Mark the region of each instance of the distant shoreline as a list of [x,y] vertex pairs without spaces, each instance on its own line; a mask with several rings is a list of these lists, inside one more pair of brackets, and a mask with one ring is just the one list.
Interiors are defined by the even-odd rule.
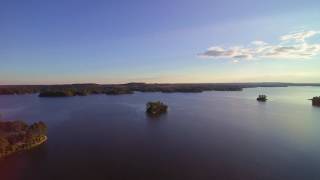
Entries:
[[151,92],[174,93],[200,93],[204,91],[241,91],[245,88],[268,87],[281,87],[304,86],[309,86],[320,87],[320,83],[276,83],[263,82],[261,83],[188,83],[162,84],[152,83],[154,84],[146,83],[138,83],[116,84],[76,84],[54,85],[0,85],[0,95],[30,94],[39,93],[39,97],[61,97],[80,96],[84,96],[94,94],[121,95],[124,94],[132,94],[135,92]]
[[157,85],[186,85],[205,84],[224,85],[259,85],[263,84],[268,85],[278,85],[276,84],[299,86],[320,86],[320,82],[314,83],[302,83],[282,82],[227,82],[209,83],[211,82],[205,83],[154,83],[136,82],[130,82],[126,83],[105,83],[107,84],[101,83],[64,83],[58,84],[60,83],[54,84],[0,84],[0,89],[1,87],[24,86],[57,86],[76,85],[74,86],[81,85],[91,85],[110,86],[127,85],[134,84],[138,84]]

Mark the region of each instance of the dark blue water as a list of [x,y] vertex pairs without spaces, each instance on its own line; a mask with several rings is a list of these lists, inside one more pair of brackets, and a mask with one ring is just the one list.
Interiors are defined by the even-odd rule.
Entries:
[[[0,111],[2,118],[11,120],[20,119],[30,122],[42,120],[49,126],[48,142],[32,150],[14,155],[0,161],[0,180],[40,180],[71,179],[84,180],[91,179],[98,180],[102,179],[157,180],[183,179],[208,180],[216,179],[223,180],[320,180],[320,108],[313,107],[308,99],[320,94],[320,88],[312,87],[291,87],[289,88],[260,88],[246,89],[242,92],[217,92],[164,94],[160,93],[138,93],[131,95],[112,96],[96,95],[81,97],[59,98],[39,98],[35,95],[11,96],[0,96]],[[157,119],[148,118],[145,114],[145,103],[154,100],[161,100],[169,105],[169,113]],[[270,101],[263,103],[258,103],[255,99],[260,92],[269,95]]]

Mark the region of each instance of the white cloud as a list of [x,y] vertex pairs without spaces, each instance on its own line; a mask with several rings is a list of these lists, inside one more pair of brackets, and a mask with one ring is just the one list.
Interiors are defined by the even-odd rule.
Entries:
[[304,42],[305,40],[306,39],[311,37],[317,34],[319,34],[319,31],[303,31],[301,32],[293,33],[282,36],[280,38],[281,41],[291,41],[291,40],[299,42]]
[[251,44],[259,46],[263,46],[268,44],[266,42],[257,40],[258,41],[252,41]]
[[277,59],[307,59],[320,54],[320,43],[310,43],[306,42],[306,39],[310,38],[320,33],[319,31],[303,31],[301,32],[288,34],[280,37],[280,42],[277,44],[269,44],[263,41],[255,41],[251,42],[251,46],[244,47],[240,46],[225,48],[218,46],[214,46],[209,48],[204,52],[198,55],[201,57],[206,58],[224,58],[233,59],[237,62],[242,59],[272,58]]

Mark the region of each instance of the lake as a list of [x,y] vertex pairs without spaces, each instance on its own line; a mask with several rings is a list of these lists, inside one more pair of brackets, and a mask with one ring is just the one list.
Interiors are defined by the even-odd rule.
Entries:
[[[29,123],[41,120],[47,124],[49,129],[47,142],[37,148],[8,157],[0,161],[0,180],[54,180],[58,179],[97,180],[121,179],[136,180],[168,180],[172,179],[185,180],[263,180],[320,180],[320,108],[313,107],[308,99],[320,95],[320,87],[284,87],[280,88],[251,88],[238,92],[220,92],[214,91],[199,93],[137,93],[130,95],[111,96],[103,95],[94,95],[82,97],[54,98],[39,98],[35,95],[22,95],[0,96],[0,111],[3,119],[10,120],[21,119]],[[145,103],[155,100],[161,100],[170,106],[167,114],[158,118],[149,118],[145,113]],[[262,93],[267,94],[270,100],[265,103],[256,102],[256,97]]]

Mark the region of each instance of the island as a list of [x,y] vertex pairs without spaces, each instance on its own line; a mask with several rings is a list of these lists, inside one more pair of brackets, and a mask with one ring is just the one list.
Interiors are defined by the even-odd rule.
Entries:
[[257,101],[264,102],[268,101],[267,100],[267,96],[265,95],[260,95],[257,97]]
[[36,122],[30,125],[29,125],[22,121],[4,121],[0,120],[0,158],[2,158],[15,153],[33,148],[45,142],[46,142],[47,138],[46,133],[47,135],[47,126],[42,121]]
[[320,108],[320,96],[318,97],[314,97],[310,100],[312,100],[312,105],[315,106],[319,106]]
[[158,116],[167,112],[167,110],[168,106],[163,103],[159,101],[155,101],[157,102],[148,102],[146,105],[146,111],[148,115],[154,116]]

